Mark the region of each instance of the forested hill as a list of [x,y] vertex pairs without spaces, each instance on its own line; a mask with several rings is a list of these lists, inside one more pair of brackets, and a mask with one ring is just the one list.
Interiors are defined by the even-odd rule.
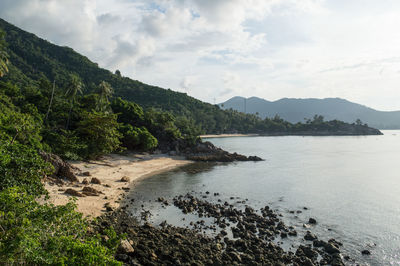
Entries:
[[40,82],[45,80],[49,83],[55,82],[58,89],[65,89],[71,81],[71,73],[84,83],[83,91],[85,95],[96,92],[100,83],[105,82],[110,84],[114,91],[113,98],[120,97],[125,100],[132,101],[147,109],[157,109],[172,113],[177,121],[176,125],[182,133],[186,131],[191,135],[201,133],[267,133],[274,132],[287,133],[322,130],[334,134],[346,128],[349,134],[377,134],[381,132],[372,130],[364,125],[357,125],[349,126],[339,121],[335,121],[329,124],[323,121],[319,117],[307,124],[292,124],[283,120],[279,117],[262,119],[252,114],[245,114],[235,110],[222,110],[219,106],[206,103],[182,93],[176,92],[145,84],[136,80],[121,76],[119,72],[113,73],[100,67],[72,49],[55,45],[32,34],[24,31],[0,19],[0,29],[4,30],[6,34],[7,52],[9,56],[9,73],[2,79],[16,85],[22,89],[26,88],[30,91],[41,90]]
[[92,91],[102,80],[110,83],[114,90],[114,96],[121,97],[127,100],[133,101],[145,108],[151,107],[160,109],[184,116],[189,119],[193,119],[201,126],[205,133],[231,131],[241,131],[249,129],[241,126],[246,124],[243,120],[251,117],[236,113],[222,111],[216,106],[198,100],[185,94],[145,84],[136,80],[120,76],[100,67],[95,63],[91,62],[87,57],[81,55],[70,48],[57,46],[32,34],[22,30],[0,19],[0,26],[6,33],[6,41],[8,45],[8,51],[12,65],[6,79],[17,85],[24,86],[37,83],[40,78],[45,77],[52,82],[54,80],[59,87],[65,87],[69,80],[69,74],[74,73],[80,77],[86,86],[86,92]]

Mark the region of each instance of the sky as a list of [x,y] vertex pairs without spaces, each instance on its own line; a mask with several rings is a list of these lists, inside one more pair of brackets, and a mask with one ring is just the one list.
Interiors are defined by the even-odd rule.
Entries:
[[55,44],[71,47],[103,67],[113,71],[119,69],[123,75],[150,84],[182,92],[206,102],[222,102],[234,96],[250,97],[255,96],[271,100],[283,98],[315,98],[340,97],[380,110],[400,110],[400,1],[395,0],[152,0],[0,0],[0,17]]

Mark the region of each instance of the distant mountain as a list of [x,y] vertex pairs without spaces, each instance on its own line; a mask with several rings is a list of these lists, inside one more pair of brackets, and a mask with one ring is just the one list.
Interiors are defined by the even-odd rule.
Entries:
[[372,127],[382,129],[400,129],[400,111],[380,111],[355,103],[339,98],[335,98],[317,99],[313,98],[305,99],[285,98],[275,101],[269,101],[256,97],[245,98],[236,96],[223,103],[219,104],[223,109],[230,109],[253,114],[257,113],[262,118],[268,117],[270,118],[278,115],[282,118],[292,123],[304,122],[304,119],[312,119],[316,114],[324,116],[325,120],[331,120],[336,119],[350,123],[354,122],[358,119]]

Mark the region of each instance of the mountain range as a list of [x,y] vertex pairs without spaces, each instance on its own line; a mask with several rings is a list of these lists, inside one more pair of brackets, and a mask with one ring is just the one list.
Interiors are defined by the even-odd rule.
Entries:
[[275,101],[270,101],[256,97],[247,98],[236,96],[218,105],[223,109],[231,109],[252,114],[257,114],[262,118],[271,118],[277,115],[283,119],[292,123],[303,122],[308,119],[312,119],[316,115],[322,115],[327,120],[333,120],[335,119],[350,123],[354,122],[358,119],[372,127],[383,129],[400,129],[400,111],[380,111],[340,98],[329,98],[321,99],[311,98],[305,99],[289,98],[285,98]]

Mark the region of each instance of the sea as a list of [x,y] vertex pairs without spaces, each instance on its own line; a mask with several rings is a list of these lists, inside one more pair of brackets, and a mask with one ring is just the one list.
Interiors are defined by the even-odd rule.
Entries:
[[[171,171],[140,180],[128,197],[135,200],[135,204],[130,208],[132,214],[156,224],[166,221],[173,225],[185,227],[192,221],[199,219],[196,215],[184,216],[181,211],[172,205],[166,207],[157,202],[157,198],[162,197],[172,202],[172,197],[191,193],[215,203],[219,199],[236,205],[244,199],[246,204],[256,209],[268,205],[281,214],[284,222],[295,227],[300,237],[282,243],[285,249],[295,251],[295,245],[304,244],[302,237],[306,230],[303,226],[311,216],[318,221],[311,231],[323,240],[334,238],[343,243],[342,254],[349,255],[353,261],[347,262],[348,265],[356,264],[365,265],[400,265],[400,131],[386,129],[381,136],[316,136],[233,137],[204,139],[228,151],[248,155],[257,155],[265,160],[260,162],[206,163],[196,163]],[[372,255],[362,255],[361,251],[367,249]]]

